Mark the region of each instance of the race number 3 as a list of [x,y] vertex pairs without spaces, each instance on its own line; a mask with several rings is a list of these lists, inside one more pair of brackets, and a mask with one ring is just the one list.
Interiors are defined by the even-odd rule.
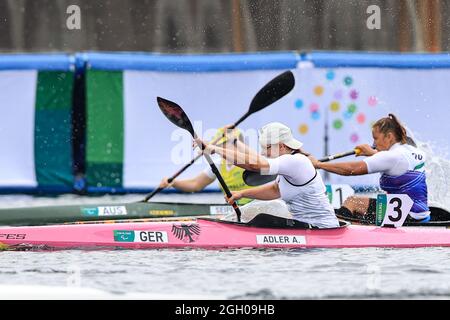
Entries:
[[401,227],[406,219],[413,205],[412,199],[406,194],[379,194],[377,198],[376,215],[376,226],[386,226]]

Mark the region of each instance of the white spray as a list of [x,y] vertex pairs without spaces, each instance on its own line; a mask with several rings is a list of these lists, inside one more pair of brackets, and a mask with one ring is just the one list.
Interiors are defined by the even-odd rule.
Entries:
[[418,146],[426,155],[426,169],[428,193],[428,201],[429,205],[439,207],[450,211],[450,160],[436,154],[433,150],[431,144],[422,142],[415,140]]
[[426,156],[426,160],[425,164],[427,181],[428,195],[428,205],[445,209],[450,212],[450,161],[448,158],[448,151],[443,148],[437,148],[433,143],[423,142],[417,139],[412,131],[406,125],[405,127],[408,137],[411,137],[419,149],[424,152]]

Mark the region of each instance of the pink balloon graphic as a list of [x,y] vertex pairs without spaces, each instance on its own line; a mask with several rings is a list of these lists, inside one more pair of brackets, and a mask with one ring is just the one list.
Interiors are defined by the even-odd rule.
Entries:
[[359,124],[363,124],[366,120],[366,118],[365,114],[361,113],[359,113],[356,118],[356,119]]
[[370,96],[368,100],[368,105],[372,107],[376,106],[378,102],[378,100],[376,96]]
[[320,106],[316,103],[311,103],[310,108],[309,108],[311,113],[317,112],[319,110]]
[[353,133],[352,135],[351,133],[350,140],[352,143],[357,143],[359,141],[359,137],[357,133]]

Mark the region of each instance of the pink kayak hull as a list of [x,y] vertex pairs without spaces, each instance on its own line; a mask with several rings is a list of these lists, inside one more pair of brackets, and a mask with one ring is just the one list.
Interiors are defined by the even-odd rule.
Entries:
[[57,248],[96,248],[100,247],[140,249],[149,248],[346,248],[369,247],[393,247],[402,248],[425,247],[445,247],[450,246],[450,229],[443,227],[422,227],[384,228],[369,226],[353,225],[334,229],[318,230],[259,228],[201,219],[191,221],[87,224],[40,226],[24,227],[0,227],[0,242],[7,246],[24,244],[36,246],[47,246]]

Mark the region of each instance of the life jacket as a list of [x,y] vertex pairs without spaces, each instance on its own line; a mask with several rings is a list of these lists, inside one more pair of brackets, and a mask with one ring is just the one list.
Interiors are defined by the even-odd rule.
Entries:
[[[225,182],[231,191],[239,191],[251,188],[253,187],[247,185],[244,181],[242,176],[244,171],[244,169],[234,165],[228,168],[226,161],[222,160],[219,170]],[[242,198],[236,201],[238,205],[244,205],[252,201],[253,199],[246,198]]]
[[408,171],[402,175],[398,176],[391,176],[383,173],[380,178],[380,187],[388,193],[395,194],[407,194],[413,201],[413,205],[410,211],[414,213],[422,213],[430,210],[428,206],[426,176],[423,168],[425,163],[423,161],[413,169]]

